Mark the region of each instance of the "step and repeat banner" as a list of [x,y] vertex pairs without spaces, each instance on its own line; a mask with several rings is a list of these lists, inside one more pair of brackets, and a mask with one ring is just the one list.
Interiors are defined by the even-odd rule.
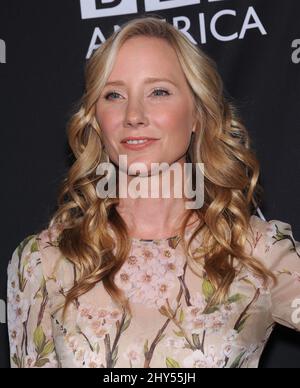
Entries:
[[[42,229],[55,208],[58,186],[70,162],[70,151],[67,145],[65,126],[74,105],[83,92],[84,64],[94,51],[123,23],[139,15],[155,14],[160,16],[184,33],[194,44],[198,45],[215,60],[224,82],[225,91],[236,104],[252,138],[253,144],[261,163],[261,183],[264,188],[264,204],[261,209],[266,219],[278,219],[289,222],[293,227],[295,240],[300,240],[300,220],[299,191],[300,165],[299,161],[300,141],[300,5],[298,0],[83,0],[22,1],[0,0],[0,117],[1,139],[1,202],[2,206],[0,280],[0,367],[9,367],[9,354],[6,321],[6,267],[14,249],[23,238]],[[300,334],[278,326],[272,335],[261,360],[260,367],[300,367]]]

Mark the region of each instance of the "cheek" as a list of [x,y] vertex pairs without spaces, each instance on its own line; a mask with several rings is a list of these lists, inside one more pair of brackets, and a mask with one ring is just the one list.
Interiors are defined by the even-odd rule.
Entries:
[[114,119],[114,115],[108,114],[110,113],[106,110],[101,110],[97,111],[97,120],[100,127],[103,132],[107,132],[108,128],[112,128],[113,126]]
[[97,121],[101,130],[103,134],[103,139],[105,143],[106,146],[112,145],[118,138],[117,136],[118,134],[117,127],[118,129],[118,122],[116,116],[106,111],[97,114]]
[[159,124],[159,127],[166,131],[169,135],[176,135],[184,137],[188,135],[191,128],[189,128],[191,120],[190,119],[191,113],[187,106],[181,101],[181,103],[177,103],[171,106],[164,106],[164,110],[158,115],[156,119]]
[[175,145],[173,147],[179,148],[183,147],[189,143],[191,134],[190,122],[184,116],[174,115],[172,118],[170,117],[166,120],[161,127],[163,136],[169,144]]

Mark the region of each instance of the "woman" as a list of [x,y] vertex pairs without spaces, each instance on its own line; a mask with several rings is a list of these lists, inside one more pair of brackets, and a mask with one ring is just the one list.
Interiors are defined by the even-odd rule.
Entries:
[[[76,158],[61,188],[58,208],[46,229],[23,240],[14,252],[8,267],[8,321],[12,367],[257,367],[261,353],[276,321],[299,331],[300,263],[300,248],[288,223],[277,220],[266,221],[254,215],[255,195],[258,191],[259,164],[251,148],[248,134],[238,117],[233,105],[223,97],[222,82],[213,61],[171,25],[155,17],[141,17],[126,23],[97,50],[88,62],[86,70],[86,89],[79,108],[68,124],[69,143]],[[97,184],[107,176],[96,168],[104,162],[110,162],[116,169],[119,177],[126,175],[130,184],[138,175],[143,186],[156,176],[157,188],[173,165],[181,167],[192,162],[192,184],[194,189],[198,163],[204,164],[203,185],[196,187],[196,192],[203,189],[203,203],[200,207],[186,209],[186,196],[178,197],[173,194],[166,198],[159,192],[159,198],[120,196],[121,189],[129,187],[117,180],[117,196],[100,196]],[[150,169],[153,163],[166,163],[167,167],[160,173]],[[183,187],[185,180],[172,177],[172,186]],[[129,168],[140,162],[140,175]],[[126,157],[128,168],[120,163],[120,156]]]

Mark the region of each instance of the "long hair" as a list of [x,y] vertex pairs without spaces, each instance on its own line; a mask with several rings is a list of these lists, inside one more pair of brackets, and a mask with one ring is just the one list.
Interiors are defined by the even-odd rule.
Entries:
[[[100,281],[116,303],[124,309],[131,312],[128,300],[114,282],[114,277],[127,258],[130,251],[130,241],[126,224],[116,209],[118,198],[98,198],[96,190],[97,182],[104,176],[96,174],[97,165],[109,159],[103,145],[101,129],[95,117],[95,105],[112,69],[118,51],[124,42],[132,37],[143,36],[164,39],[175,50],[194,98],[194,102],[197,115],[197,126],[186,156],[189,163],[204,163],[204,205],[199,209],[193,209],[182,222],[180,233],[188,264],[197,274],[197,263],[203,263],[206,274],[214,289],[213,303],[220,303],[227,295],[231,284],[236,276],[235,259],[244,267],[250,269],[266,283],[274,275],[257,260],[245,251],[249,223],[254,203],[258,203],[263,190],[258,182],[260,166],[251,145],[249,135],[240,118],[236,106],[225,96],[222,80],[217,70],[216,63],[198,47],[193,44],[173,26],[156,16],[142,16],[125,23],[98,48],[87,62],[85,70],[85,89],[76,111],[71,117],[67,126],[68,141],[74,155],[75,159],[60,187],[58,198],[58,208],[51,219],[48,226],[60,225],[59,247],[63,255],[73,264],[76,280],[66,296],[63,312],[63,318],[69,304],[91,289]],[[197,215],[197,225],[188,241],[184,241],[185,229],[193,212]],[[199,233],[203,233],[202,243],[197,255],[190,252],[191,243]]]

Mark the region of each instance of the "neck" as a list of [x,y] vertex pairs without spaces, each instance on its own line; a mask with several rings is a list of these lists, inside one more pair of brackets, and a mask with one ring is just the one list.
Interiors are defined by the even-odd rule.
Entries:
[[[184,174],[180,177],[175,178],[175,174],[171,172],[169,168],[153,177],[152,175],[140,177],[130,176],[126,177],[128,182],[125,198],[120,197],[118,206],[116,208],[118,212],[124,220],[132,237],[143,238],[164,238],[177,235],[184,217],[187,217],[191,210],[186,208],[186,200],[183,189],[184,183]],[[142,193],[142,197],[134,198],[130,194],[130,190],[134,187]],[[169,183],[170,191],[164,196],[162,184],[163,181]],[[177,165],[179,170],[183,171],[183,164],[185,160],[181,160]],[[192,223],[198,218],[195,213],[191,215]],[[176,194],[176,189],[183,194],[179,198]],[[156,193],[157,198],[153,198],[153,192]],[[137,182],[139,182],[139,187],[136,186]]]

